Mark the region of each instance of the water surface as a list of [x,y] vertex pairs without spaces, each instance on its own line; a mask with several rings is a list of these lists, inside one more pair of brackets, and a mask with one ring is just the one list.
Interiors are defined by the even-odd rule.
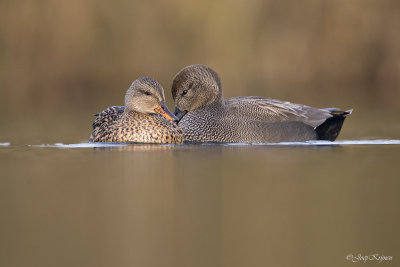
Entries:
[[400,140],[347,140],[335,142],[310,142],[289,144],[259,145],[147,145],[107,144],[95,145],[87,143],[69,144],[43,144],[17,145],[12,143],[0,148],[0,207],[1,213],[0,266],[341,266],[352,263],[345,259],[348,254],[364,254],[379,253],[398,257],[400,216],[398,210],[400,182],[399,178]]

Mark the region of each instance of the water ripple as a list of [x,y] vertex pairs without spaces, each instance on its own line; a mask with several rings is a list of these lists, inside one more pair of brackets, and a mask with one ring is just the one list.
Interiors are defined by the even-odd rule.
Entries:
[[9,142],[2,142],[4,143],[0,143],[0,146],[9,146],[12,144]]
[[[332,141],[316,140],[301,142],[291,142],[271,143],[267,144],[267,145],[298,146],[302,145],[307,146],[316,146],[337,145],[398,145],[400,144],[400,140],[378,139],[374,140],[346,140]],[[264,144],[258,144],[261,145],[266,145]]]
[[33,147],[40,147],[59,148],[87,148],[106,147],[118,147],[127,146],[130,144],[124,143],[84,143],[70,144],[56,143],[54,144],[50,144],[32,145],[29,146]]
[[[350,140],[328,141],[316,140],[301,142],[292,142],[270,143],[212,143],[190,144],[186,145],[197,145],[210,146],[214,145],[233,146],[318,146],[355,145],[400,145],[400,140],[383,139],[379,139],[373,140],[368,139],[366,140]],[[81,148],[116,147],[123,147],[132,145],[136,145],[135,144],[125,143],[84,143],[70,144],[57,143],[53,144],[29,145],[32,147],[64,148]],[[9,146],[11,143],[0,143],[0,145],[5,146]],[[180,145],[166,145],[169,146],[182,146]],[[137,144],[138,145],[144,145],[142,144]],[[156,146],[158,144],[153,144]]]

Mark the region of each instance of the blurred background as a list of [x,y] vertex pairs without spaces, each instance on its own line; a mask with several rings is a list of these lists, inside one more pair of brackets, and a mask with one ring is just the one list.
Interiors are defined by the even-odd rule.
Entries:
[[399,112],[398,101],[400,94],[400,2],[395,0],[322,0],[289,1],[267,0],[192,1],[174,0],[132,1],[78,0],[64,1],[0,0],[0,99],[1,138],[16,142],[64,141],[73,142],[87,140],[91,130],[92,114],[112,105],[122,105],[124,93],[134,79],[143,76],[149,76],[159,81],[164,87],[169,107],[173,110],[170,88],[173,76],[184,66],[200,63],[212,67],[221,75],[225,97],[244,95],[258,95],[320,107],[354,108],[354,113],[346,122],[341,138],[384,137],[400,137],[400,128],[393,125]]
[[[225,97],[257,95],[320,107],[355,108],[346,121],[339,139],[400,138],[400,0],[223,0],[217,1],[151,0],[69,0],[0,0],[0,266],[86,266],[261,266],[356,266],[345,258],[350,254],[367,256],[376,253],[394,257],[393,261],[382,263],[388,266],[398,266],[400,216],[395,203],[399,203],[399,145],[265,146],[185,145],[179,146],[133,145],[124,147],[72,148],[57,146],[26,146],[33,144],[76,143],[88,141],[94,114],[111,105],[123,105],[124,92],[136,78],[148,75],[163,84],[169,108],[174,109],[170,88],[174,75],[185,66],[198,63],[210,66],[221,75]],[[359,263],[371,265],[378,262]]]

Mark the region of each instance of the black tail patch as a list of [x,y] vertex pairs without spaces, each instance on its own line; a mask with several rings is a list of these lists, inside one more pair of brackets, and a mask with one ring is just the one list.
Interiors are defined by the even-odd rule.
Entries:
[[325,122],[318,126],[315,130],[317,132],[318,136],[318,140],[324,140],[335,141],[338,136],[341,130],[344,121],[347,115],[351,114],[353,110],[344,111],[332,110],[331,115],[332,113],[332,117],[328,118]]

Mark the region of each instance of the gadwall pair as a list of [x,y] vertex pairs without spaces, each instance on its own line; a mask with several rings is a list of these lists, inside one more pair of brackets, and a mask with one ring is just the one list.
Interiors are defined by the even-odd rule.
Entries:
[[165,103],[164,91],[161,85],[151,78],[146,77],[135,80],[127,91],[125,97],[125,106],[112,106],[95,115],[96,117],[93,126],[93,131],[90,138],[90,142],[126,142],[149,143],[160,143],[177,144],[182,143],[183,139],[182,131],[178,127],[175,122],[177,119],[168,109]]
[[[222,93],[222,85],[218,74],[209,67],[201,65],[193,65],[184,68],[174,77],[172,87],[172,95],[175,102],[175,118],[168,110],[165,104],[163,89],[157,82],[149,78],[139,79],[132,84],[125,97],[125,107],[111,107],[98,114],[93,125],[93,131],[90,141],[97,142],[133,142],[156,143],[181,143],[182,141],[193,142],[259,143],[278,142],[295,142],[311,140],[335,140],[339,134],[345,118],[352,110],[342,111],[335,108],[319,109],[308,106],[259,97],[237,97],[224,100]],[[170,120],[179,119],[178,128],[174,122],[163,119],[152,113],[158,113]]]

